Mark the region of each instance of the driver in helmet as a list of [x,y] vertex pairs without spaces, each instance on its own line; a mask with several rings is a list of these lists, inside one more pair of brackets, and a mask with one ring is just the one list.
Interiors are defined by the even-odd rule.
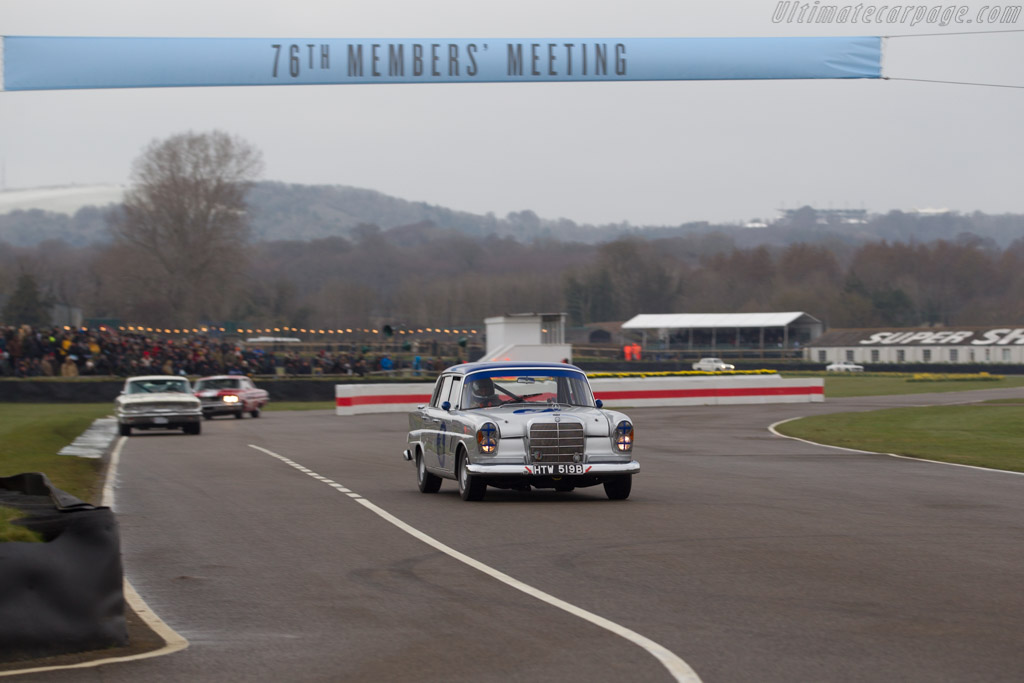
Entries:
[[473,408],[498,406],[501,402],[500,398],[496,395],[493,382],[491,378],[480,378],[471,382],[471,398],[470,407]]

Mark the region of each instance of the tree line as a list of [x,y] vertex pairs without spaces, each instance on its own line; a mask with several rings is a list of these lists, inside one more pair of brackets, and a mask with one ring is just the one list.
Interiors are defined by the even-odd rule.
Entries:
[[967,238],[926,243],[878,242],[848,248],[799,243],[781,247],[739,248],[713,236],[654,240],[627,238],[599,245],[556,242],[523,243],[509,238],[473,238],[429,224],[385,231],[364,225],[355,237],[237,244],[172,276],[154,269],[154,264],[129,257],[121,245],[74,248],[57,242],[30,248],[2,249],[2,292],[9,295],[2,316],[4,324],[47,322],[31,311],[57,302],[79,307],[86,317],[163,327],[190,326],[228,321],[253,326],[326,327],[398,325],[413,327],[480,326],[485,317],[518,312],[567,312],[572,325],[625,320],[639,313],[694,312],[806,311],[833,327],[1024,324],[1024,239],[1000,250]]
[[1024,237],[1003,246],[968,232],[937,240],[812,241],[744,246],[733,232],[712,230],[657,235],[629,233],[602,243],[536,237],[530,240],[495,234],[471,235],[458,227],[429,220],[386,229],[364,222],[342,235],[312,239],[254,239],[246,196],[262,166],[260,153],[240,139],[216,132],[183,134],[152,143],[136,161],[125,203],[105,217],[109,240],[74,246],[61,238],[27,246],[0,245],[0,324],[46,324],[50,305],[77,306],[87,319],[160,327],[193,327],[208,324],[310,328],[381,326],[434,327],[479,327],[485,317],[518,312],[568,312],[572,325],[626,320],[639,313],[805,311],[833,327],[1024,324]]

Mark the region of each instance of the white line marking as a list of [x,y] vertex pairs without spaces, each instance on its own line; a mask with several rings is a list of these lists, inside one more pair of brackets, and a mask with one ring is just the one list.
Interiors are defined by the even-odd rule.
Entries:
[[[89,668],[108,664],[134,661],[172,654],[188,647],[188,641],[172,629],[153,612],[126,578],[124,577],[123,590],[126,603],[165,643],[164,647],[151,651],[134,655],[111,657],[73,664],[41,667],[0,672],[0,677],[61,670]],[[100,505],[116,511],[114,489],[121,452],[128,437],[120,437],[113,450],[101,496]]]
[[803,419],[803,417],[794,417],[771,424],[768,428],[771,433],[779,437],[798,441],[820,447],[836,449],[856,453],[887,456],[902,459],[950,466],[996,473],[1024,476],[1024,472],[1018,472],[963,464],[932,460],[924,458],[888,453],[869,451],[825,444],[783,434],[776,430],[777,426],[796,420]]
[[[634,631],[531,586],[485,564],[450,547],[404,522],[357,494],[349,493],[358,503],[408,534],[447,555],[513,588],[617,635],[639,646],[653,656],[665,667],[675,680],[681,683],[702,683],[695,671],[682,659],[660,644]],[[288,459],[262,447],[251,444],[249,445],[300,470],[298,465]]]

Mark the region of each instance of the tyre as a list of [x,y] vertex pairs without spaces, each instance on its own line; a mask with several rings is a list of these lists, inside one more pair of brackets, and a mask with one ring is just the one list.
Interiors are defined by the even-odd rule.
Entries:
[[233,415],[237,419],[242,419],[244,414],[244,410],[240,410]]
[[260,409],[258,407],[251,410],[250,414],[252,418],[256,418],[260,417],[260,413],[261,413]]
[[208,413],[203,413],[203,418],[207,420],[213,419],[211,418],[213,417],[212,413],[206,412]]
[[195,435],[199,435],[201,432],[201,422],[187,423],[183,428],[185,434]]
[[464,452],[460,452],[458,463],[458,482],[459,492],[462,499],[468,501],[478,501],[483,499],[486,492],[486,483],[477,476],[471,474],[468,470],[468,458]]
[[607,497],[611,500],[624,500],[629,497],[631,490],[631,474],[608,481],[603,484]]
[[417,451],[416,464],[418,488],[423,493],[436,493],[439,489],[442,482],[441,478],[428,472],[425,467],[425,464],[421,455]]
[[119,432],[120,436],[129,437],[131,434],[132,429],[130,425],[124,424],[119,424]]

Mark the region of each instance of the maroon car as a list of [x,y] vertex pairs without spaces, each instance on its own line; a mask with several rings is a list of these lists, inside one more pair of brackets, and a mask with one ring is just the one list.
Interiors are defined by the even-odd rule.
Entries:
[[240,419],[246,412],[255,418],[259,416],[261,410],[269,400],[268,392],[257,387],[249,377],[238,375],[219,375],[201,378],[194,383],[194,395],[200,400],[203,415],[207,420],[216,415],[230,414]]

